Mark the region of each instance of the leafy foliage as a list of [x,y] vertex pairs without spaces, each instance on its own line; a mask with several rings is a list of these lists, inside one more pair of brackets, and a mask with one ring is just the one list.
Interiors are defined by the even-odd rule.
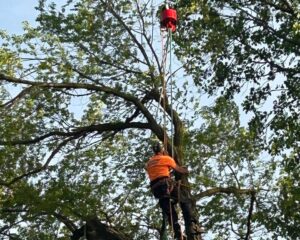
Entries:
[[[150,156],[149,142],[155,138],[163,140],[165,127],[169,140],[173,136],[176,161],[181,165],[186,164],[190,170],[189,181],[183,178],[183,188],[192,194],[200,221],[208,231],[207,238],[263,239],[278,238],[294,239],[299,228],[299,175],[299,96],[298,61],[299,43],[297,6],[285,1],[177,1],[181,18],[178,32],[174,34],[176,56],[173,73],[165,72],[157,42],[159,23],[150,1],[111,1],[69,0],[60,6],[53,2],[40,0],[38,7],[38,26],[34,28],[25,22],[23,36],[0,34],[3,40],[0,50],[0,207],[0,235],[15,239],[66,239],[91,216],[95,216],[108,226],[115,228],[129,239],[159,239],[161,220],[159,208],[150,193],[144,167],[145,160]],[[172,105],[170,97],[170,79],[166,97],[161,95],[162,78],[177,78],[172,84]],[[250,122],[245,122],[242,108],[253,116]],[[212,104],[202,103],[203,98],[212,99]],[[236,102],[242,98],[242,106]],[[161,98],[165,98],[165,109]],[[164,111],[167,121],[164,125]]]
[[[194,82],[204,88],[210,95],[221,89],[225,96],[231,98],[237,93],[243,93],[244,97],[243,106],[246,111],[253,111],[255,115],[252,123],[256,129],[265,134],[266,126],[270,126],[272,134],[269,145],[277,153],[287,148],[293,149],[297,144],[299,122],[297,118],[299,111],[299,34],[293,30],[298,20],[298,4],[288,1],[181,1],[180,6],[182,10],[182,15],[187,16],[182,20],[181,33],[177,39],[178,45],[177,54],[187,59],[186,71],[193,75]],[[263,125],[257,129],[256,119]]]

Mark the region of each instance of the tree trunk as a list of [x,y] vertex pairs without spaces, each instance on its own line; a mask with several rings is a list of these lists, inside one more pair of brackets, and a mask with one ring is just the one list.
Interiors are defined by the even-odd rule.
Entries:
[[[201,235],[202,231],[201,226],[198,220],[199,216],[196,206],[196,202],[193,197],[191,191],[190,185],[188,180],[188,176],[184,175],[175,174],[175,178],[178,183],[179,187],[179,203],[184,217],[185,223],[185,229],[187,237],[187,240],[200,240],[202,239]],[[189,161],[184,161],[184,135],[185,131],[184,126],[182,122],[177,115],[173,122],[175,131],[174,138],[174,147],[176,148],[175,155],[175,159],[178,165],[182,166],[186,164],[183,163]]]

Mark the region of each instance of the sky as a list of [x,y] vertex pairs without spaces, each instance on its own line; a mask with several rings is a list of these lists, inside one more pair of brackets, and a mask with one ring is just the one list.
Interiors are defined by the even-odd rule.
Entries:
[[[23,33],[22,24],[23,21],[28,21],[31,25],[35,26],[35,20],[38,14],[37,10],[34,9],[38,4],[39,0],[0,0],[0,12],[1,10],[0,19],[0,29],[5,30],[10,34],[19,34]],[[250,118],[249,114],[245,114],[242,109],[240,103],[240,96],[235,99],[238,104],[240,108],[241,117],[241,121],[242,125],[246,126]],[[55,3],[62,2],[62,0],[56,0]],[[204,104],[208,104],[208,99],[206,99]]]
[[0,19],[0,29],[5,30],[9,33],[15,34],[19,34],[23,32],[22,29],[22,22],[26,20],[27,21],[29,21],[33,26],[34,24],[35,19],[37,16],[37,11],[33,8],[38,5],[38,0],[0,0],[0,12],[1,10]]
[[[38,4],[39,0],[0,0],[0,12],[1,10],[0,19],[0,29],[5,30],[10,34],[19,34],[23,33],[22,22],[27,20],[31,25],[35,26],[35,20],[38,14],[37,10],[34,9]],[[246,125],[249,119],[249,115],[245,114],[242,109],[239,103],[241,117],[241,121],[242,125]],[[62,0],[56,0],[55,3],[62,2]],[[208,104],[208,99],[206,99],[204,104]],[[239,96],[235,101],[239,102]]]

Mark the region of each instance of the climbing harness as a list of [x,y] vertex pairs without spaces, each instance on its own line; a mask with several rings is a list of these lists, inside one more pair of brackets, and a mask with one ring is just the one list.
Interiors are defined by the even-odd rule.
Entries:
[[[150,184],[151,190],[153,194],[156,198],[160,198],[171,197],[171,194],[174,188],[174,183],[172,179],[168,177],[162,177],[155,180]],[[165,186],[166,189],[165,190],[164,194],[158,193],[157,194],[156,189],[161,188],[159,187]]]

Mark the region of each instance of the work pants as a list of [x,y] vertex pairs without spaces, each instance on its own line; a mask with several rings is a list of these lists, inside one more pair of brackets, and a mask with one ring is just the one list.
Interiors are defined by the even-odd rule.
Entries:
[[161,178],[154,181],[150,183],[152,191],[155,197],[159,199],[159,203],[162,210],[165,215],[168,216],[168,221],[171,226],[173,222],[173,227],[175,235],[180,240],[181,233],[180,226],[178,223],[178,216],[175,210],[175,204],[179,201],[185,223],[185,228],[188,239],[193,239],[193,236],[201,234],[200,227],[197,220],[194,215],[192,208],[192,204],[191,200],[188,196],[188,194],[181,191],[179,187],[173,182],[168,178]]
[[175,239],[181,239],[181,234],[182,236],[180,224],[178,222],[178,216],[175,207],[176,202],[173,201],[169,198],[162,198],[160,199],[159,200],[159,204],[161,208],[164,215],[167,216],[169,225],[173,227],[174,235]]
[[178,222],[178,216],[176,211],[175,206],[177,202],[175,200],[171,199],[172,192],[174,188],[172,187],[170,183],[169,178],[162,178],[154,181],[150,183],[152,191],[154,195],[159,201],[160,208],[161,208],[164,215],[167,216],[169,225],[172,226],[174,233],[175,239],[181,239],[182,234],[180,225]]

